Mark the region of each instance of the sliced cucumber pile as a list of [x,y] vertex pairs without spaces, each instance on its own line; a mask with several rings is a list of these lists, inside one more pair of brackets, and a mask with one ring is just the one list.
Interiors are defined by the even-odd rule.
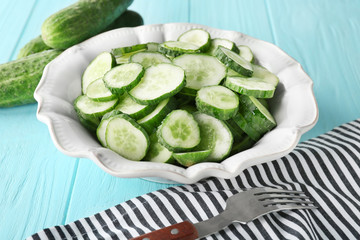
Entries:
[[239,45],[229,39],[219,38],[212,38],[208,32],[202,29],[192,29],[180,35],[177,39],[160,43],[149,42],[130,46],[123,46],[100,54],[88,65],[82,76],[82,94],[75,99],[74,106],[80,123],[98,138],[101,145],[112,150],[128,160],[175,164],[187,167],[204,162],[220,162],[230,156],[250,148],[265,134],[276,126],[276,122],[269,109],[267,99],[274,97],[279,80],[277,76],[261,66],[254,64],[255,57],[249,46]]

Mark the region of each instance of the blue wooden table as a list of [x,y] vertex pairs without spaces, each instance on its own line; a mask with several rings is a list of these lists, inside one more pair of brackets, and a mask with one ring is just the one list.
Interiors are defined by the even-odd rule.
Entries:
[[[239,31],[257,38],[276,44],[299,62],[314,81],[314,89],[319,108],[320,117],[316,126],[302,137],[302,141],[326,132],[336,126],[360,117],[360,1],[348,0],[271,0],[223,0],[135,0],[130,9],[137,11],[142,15],[146,24],[176,22],[188,22],[202,24],[217,28]],[[37,120],[36,115],[37,103],[24,106],[5,109],[0,109],[0,239],[22,239],[43,228],[66,223],[82,217],[88,216],[139,195],[171,185],[150,182],[142,179],[122,179],[113,177],[105,173],[88,159],[79,159],[66,156],[57,150],[51,140],[46,126]],[[0,64],[15,59],[19,49],[31,39],[39,35],[42,22],[51,14],[72,3],[76,0],[0,0]]]

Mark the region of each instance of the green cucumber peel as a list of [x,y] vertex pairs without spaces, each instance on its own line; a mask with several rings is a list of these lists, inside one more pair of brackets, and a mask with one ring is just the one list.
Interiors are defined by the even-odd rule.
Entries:
[[253,73],[253,68],[251,63],[247,61],[239,55],[232,51],[224,47],[220,46],[215,50],[215,55],[219,60],[221,62],[228,67],[235,71],[244,76],[251,77]]

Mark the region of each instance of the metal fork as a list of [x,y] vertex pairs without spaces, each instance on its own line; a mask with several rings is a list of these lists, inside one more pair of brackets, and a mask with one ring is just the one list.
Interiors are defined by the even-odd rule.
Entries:
[[228,198],[226,202],[226,207],[224,211],[218,215],[205,221],[193,224],[187,221],[180,223],[154,231],[133,239],[134,240],[192,240],[199,237],[203,237],[226,227],[233,222],[239,222],[244,224],[269,213],[285,210],[300,209],[312,209],[317,208],[311,200],[302,191],[284,190],[266,187],[255,188],[240,192]]

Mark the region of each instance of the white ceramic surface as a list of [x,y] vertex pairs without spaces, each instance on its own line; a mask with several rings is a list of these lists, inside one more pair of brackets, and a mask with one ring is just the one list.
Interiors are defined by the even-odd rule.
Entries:
[[[313,82],[297,62],[276,46],[270,43],[256,39],[238,32],[217,29],[201,25],[185,23],[168,23],[170,24],[148,25],[132,28],[125,28],[113,30],[96,36],[68,49],[46,66],[41,80],[35,92],[35,97],[38,102],[37,118],[47,124],[54,144],[60,151],[69,156],[87,158],[93,161],[106,172],[117,177],[130,177],[163,178],[181,183],[194,183],[201,179],[212,176],[223,178],[230,178],[236,176],[248,167],[266,162],[282,157],[291,151],[297,144],[302,134],[314,126],[318,118],[318,110],[313,91]],[[185,169],[177,166],[167,164],[147,162],[136,162],[127,160],[110,150],[102,147],[97,140],[88,133],[81,125],[73,108],[73,101],[81,92],[81,75],[89,63],[95,56],[104,51],[109,51],[113,48],[149,42],[162,42],[168,40],[176,40],[180,34],[191,28],[202,28],[208,31],[212,38],[226,38],[240,44],[248,45],[253,51],[258,62],[279,77],[280,81],[274,97],[269,103],[278,126],[266,135],[252,148],[225,159],[222,163],[201,163]]]

